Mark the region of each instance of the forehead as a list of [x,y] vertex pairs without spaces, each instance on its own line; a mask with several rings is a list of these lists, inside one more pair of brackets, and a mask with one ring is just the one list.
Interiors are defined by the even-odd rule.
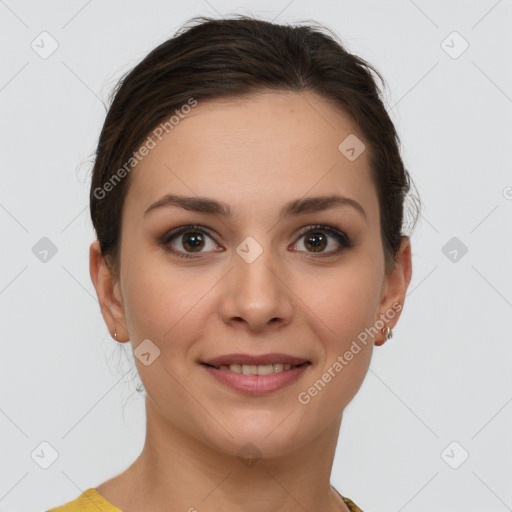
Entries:
[[369,168],[369,146],[355,159],[350,160],[338,147],[345,140],[364,143],[363,135],[350,116],[314,93],[268,92],[241,98],[214,99],[201,101],[168,130],[140,162],[131,173],[131,183],[125,203],[125,208],[135,209],[142,214],[145,207],[166,193],[215,197],[241,211],[250,207],[252,212],[270,208],[274,202],[277,209],[288,200],[310,195],[325,195],[335,192],[351,197],[364,204],[369,216],[376,215],[377,199]]

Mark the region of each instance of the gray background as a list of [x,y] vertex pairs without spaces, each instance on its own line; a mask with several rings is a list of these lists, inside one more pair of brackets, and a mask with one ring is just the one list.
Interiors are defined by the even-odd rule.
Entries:
[[[375,65],[387,81],[386,102],[401,137],[404,158],[425,206],[413,236],[413,277],[402,316],[390,342],[376,348],[368,376],[355,399],[345,411],[331,482],[365,511],[504,511],[512,509],[512,319],[512,178],[510,153],[512,137],[512,1],[304,1],[257,1],[198,0],[187,2],[155,1],[0,1],[0,173],[0,225],[2,238],[0,287],[1,341],[0,370],[0,511],[41,511],[72,499],[125,469],[139,455],[144,439],[144,402],[135,390],[131,349],[113,342],[104,325],[88,271],[88,248],[94,237],[88,210],[90,160],[105,116],[104,103],[117,79],[193,15],[253,14],[282,23],[314,19],[331,27],[348,48]],[[41,262],[42,238],[47,237],[58,250]],[[52,43],[59,47],[48,57]]]

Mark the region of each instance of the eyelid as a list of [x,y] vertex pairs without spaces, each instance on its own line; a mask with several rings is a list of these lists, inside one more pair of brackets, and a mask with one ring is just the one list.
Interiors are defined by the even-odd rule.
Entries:
[[320,231],[324,231],[330,234],[335,237],[339,237],[343,238],[343,241],[346,246],[352,246],[353,244],[351,239],[345,231],[339,228],[334,227],[327,224],[316,224],[314,225],[310,225],[303,228],[298,232],[296,236],[300,238],[301,237],[308,233],[313,232],[316,230]]

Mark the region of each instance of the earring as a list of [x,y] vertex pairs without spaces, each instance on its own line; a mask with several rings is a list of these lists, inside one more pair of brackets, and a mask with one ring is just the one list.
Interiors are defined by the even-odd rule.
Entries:
[[383,341],[377,342],[375,344],[376,346],[380,346],[386,342],[384,341],[386,341],[392,338],[392,329],[391,329],[388,324],[386,327],[381,330],[385,337]]
[[115,331],[114,336],[117,342],[117,331]]

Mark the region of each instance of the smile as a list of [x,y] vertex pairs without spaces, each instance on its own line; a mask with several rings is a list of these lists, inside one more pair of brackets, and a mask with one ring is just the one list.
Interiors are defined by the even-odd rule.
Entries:
[[247,375],[269,375],[274,373],[278,373],[292,368],[296,368],[305,364],[309,364],[306,362],[298,365],[285,364],[279,363],[275,363],[263,365],[233,364],[228,365],[212,366],[220,370],[229,370],[235,373]]
[[292,384],[301,378],[311,365],[309,361],[296,365],[277,363],[262,365],[243,365],[237,364],[214,366],[209,364],[201,363],[201,367],[205,369],[209,374],[213,378],[222,385],[244,394],[255,395],[271,393],[282,389]]

